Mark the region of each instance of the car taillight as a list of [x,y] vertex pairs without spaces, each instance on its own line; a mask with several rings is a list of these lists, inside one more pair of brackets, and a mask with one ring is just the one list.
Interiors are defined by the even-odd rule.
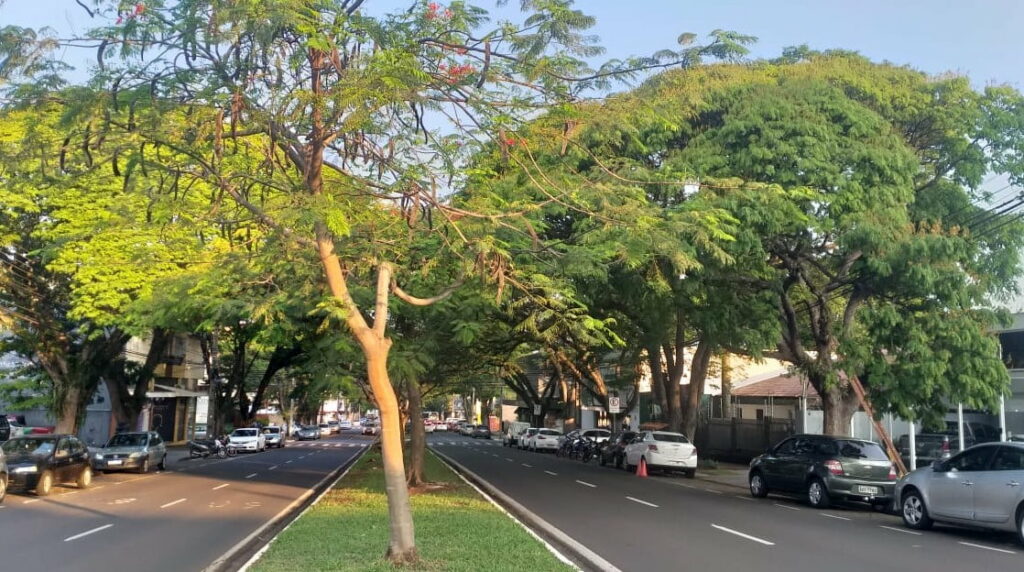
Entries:
[[659,450],[658,449],[657,445],[653,444],[649,444],[648,446],[648,450],[651,451],[656,452]]
[[537,438],[539,440],[544,440],[545,438],[544,436],[540,435],[538,435]]
[[897,480],[897,473],[894,465],[890,464],[890,470],[888,474],[888,480],[893,481]]
[[944,456],[949,454],[950,452],[950,444],[948,439],[943,441],[941,446],[941,450]]
[[844,470],[842,464],[837,460],[827,460],[824,464],[831,474],[835,475],[840,476],[844,474]]
[[691,452],[690,456],[697,456],[697,449],[694,447]]

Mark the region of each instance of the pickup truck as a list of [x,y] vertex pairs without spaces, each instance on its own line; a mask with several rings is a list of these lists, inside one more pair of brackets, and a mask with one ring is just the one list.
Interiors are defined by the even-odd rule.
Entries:
[[[934,461],[948,458],[960,450],[959,443],[958,423],[954,421],[946,421],[946,432],[928,432],[915,434],[915,443],[917,467],[924,467],[929,465]],[[964,439],[965,448],[981,443],[998,441],[1000,437],[999,429],[983,423],[964,421],[964,428],[965,432]],[[905,465],[910,468],[910,458],[909,435],[901,435],[898,441],[898,446]]]

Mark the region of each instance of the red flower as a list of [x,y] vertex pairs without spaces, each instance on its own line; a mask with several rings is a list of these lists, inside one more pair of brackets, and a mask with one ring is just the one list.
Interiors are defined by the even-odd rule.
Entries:
[[123,22],[123,17],[119,16],[118,17],[115,23],[117,25],[121,25]]
[[137,3],[134,8],[134,14],[137,16],[142,14],[145,10],[145,5],[142,3]]

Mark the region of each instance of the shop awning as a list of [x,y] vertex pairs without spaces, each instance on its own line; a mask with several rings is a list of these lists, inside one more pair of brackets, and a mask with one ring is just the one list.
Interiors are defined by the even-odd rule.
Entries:
[[188,390],[174,387],[155,384],[154,386],[154,390],[147,392],[146,397],[151,398],[194,397],[204,397],[209,395],[207,393]]

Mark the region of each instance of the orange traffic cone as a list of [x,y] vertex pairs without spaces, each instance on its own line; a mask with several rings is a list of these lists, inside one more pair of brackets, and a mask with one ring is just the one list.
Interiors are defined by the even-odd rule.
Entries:
[[646,460],[642,457],[636,471],[636,476],[641,477],[648,477],[647,471]]

